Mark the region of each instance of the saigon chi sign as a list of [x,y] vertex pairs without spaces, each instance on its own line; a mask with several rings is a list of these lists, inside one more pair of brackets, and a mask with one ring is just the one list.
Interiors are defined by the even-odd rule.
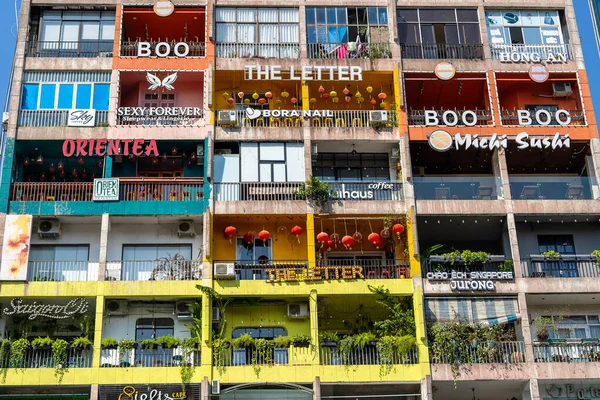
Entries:
[[27,315],[29,320],[33,320],[39,316],[55,319],[64,319],[72,317],[78,314],[82,314],[86,313],[89,307],[88,301],[82,298],[73,299],[64,305],[52,304],[40,304],[35,301],[31,303],[27,304],[20,298],[12,298],[10,305],[11,307],[4,308],[3,313],[6,315]]

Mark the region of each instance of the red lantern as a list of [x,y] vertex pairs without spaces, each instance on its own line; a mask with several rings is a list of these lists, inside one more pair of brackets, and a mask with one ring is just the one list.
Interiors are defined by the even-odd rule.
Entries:
[[377,102],[375,98],[373,98],[370,100],[370,104],[375,105],[377,104]]
[[324,242],[324,248],[326,249],[330,249],[335,247],[335,242],[332,240],[326,240],[328,241]]
[[322,98],[327,99],[331,98],[330,97],[329,93],[323,93],[322,96]]
[[176,161],[173,159],[171,163],[172,167],[175,167],[176,165]]
[[232,243],[232,238],[236,236],[237,230],[234,226],[227,226],[224,231],[225,235],[228,236],[230,243]]
[[57,167],[59,171],[63,171],[64,169],[64,163],[61,161],[60,161],[57,166]]
[[323,86],[321,85],[318,89],[318,91],[321,95],[322,96],[324,94],[325,90]]
[[385,239],[389,238],[391,234],[389,229],[383,229],[380,233],[381,238],[384,239]]
[[78,175],[76,168],[75,170],[74,168],[71,175],[74,177],[77,177]]
[[135,156],[134,154],[130,154],[129,156],[129,160],[132,162],[135,162]]
[[43,163],[43,159],[42,155],[39,155],[37,159],[37,163],[38,165],[42,165]]
[[78,164],[82,165],[84,163],[84,159],[80,156],[77,161],[78,163]]
[[54,163],[51,163],[49,167],[49,171],[50,173],[54,173],[55,171],[55,167]]
[[46,175],[43,171],[40,176],[40,180],[41,182],[45,182],[46,180]]
[[241,99],[244,97],[244,92],[241,91],[237,93],[238,98]]
[[268,241],[270,237],[270,233],[266,230],[263,230],[258,233],[259,240],[260,238],[263,242],[263,245],[266,246],[266,242]]
[[29,162],[29,158],[26,157],[24,160],[23,164],[25,167],[29,166],[30,160]]
[[342,243],[345,247],[346,249],[351,250],[355,244],[355,242],[353,238],[351,236],[347,235],[342,238]]
[[233,104],[235,102],[234,98],[230,97],[228,99],[227,97],[227,101],[229,104]]
[[291,103],[294,104],[298,103],[297,102],[297,98],[293,97],[291,99]]
[[405,230],[404,226],[398,223],[398,224],[393,225],[392,230],[397,236],[399,239],[400,237],[400,236],[404,231]]
[[85,179],[86,177],[87,179],[87,172],[85,168],[84,168],[81,174],[81,177]]
[[163,153],[162,157],[162,161],[165,162],[167,161],[168,157],[166,153],[167,152]]
[[190,158],[193,162],[194,161],[197,159],[196,154],[195,152],[192,152]]
[[383,100],[384,99],[388,96],[385,93],[381,92],[380,94],[379,92],[378,98]]
[[252,231],[248,231],[243,237],[243,241],[249,245],[252,245],[254,242],[254,234]]
[[299,226],[297,225],[290,229],[291,234],[293,234],[298,239],[298,243],[300,243],[300,239],[299,236],[303,233],[303,229]]
[[374,246],[378,248],[377,244],[381,243],[381,238],[379,234],[377,233],[370,233],[368,237],[369,242]]
[[158,165],[160,162],[158,158],[159,157],[154,157],[152,160],[152,165]]
[[177,146],[173,146],[172,151],[171,149],[171,154],[174,156],[176,156],[178,152],[177,148],[175,147]]
[[59,175],[62,179],[63,178],[65,177],[65,172],[66,171],[62,170]]
[[263,105],[267,102],[266,99],[262,98],[259,98],[257,102],[262,105]]
[[348,95],[350,92],[348,88],[347,87],[343,89],[343,93],[344,95]]
[[265,96],[267,99],[271,99],[273,95],[271,91],[267,91],[265,94]]
[[103,160],[101,159],[99,160],[98,160],[97,164],[98,168],[103,168]]
[[351,97],[349,96],[345,96],[345,100],[348,104],[351,100]]
[[184,152],[186,151],[182,151],[182,156],[181,154],[182,159],[186,159],[187,157],[186,153]]
[[53,175],[51,177],[51,182],[56,182],[56,177],[57,176]]

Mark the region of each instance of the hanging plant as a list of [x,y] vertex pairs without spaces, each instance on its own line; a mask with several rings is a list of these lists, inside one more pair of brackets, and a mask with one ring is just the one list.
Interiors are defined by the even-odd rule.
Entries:
[[141,348],[144,349],[149,350],[153,350],[157,348],[158,347],[158,343],[156,339],[149,338],[151,339],[146,339],[142,340],[141,344]]
[[57,377],[59,383],[61,383],[65,373],[67,370],[67,354],[68,342],[63,339],[56,339],[52,345],[52,351],[54,359],[55,367],[55,377]]
[[271,361],[271,354],[273,346],[272,342],[262,338],[254,339],[254,349],[253,349],[251,362],[255,373],[257,378],[259,378],[261,369],[260,364],[269,364]]
[[34,350],[48,350],[52,348],[52,343],[53,345],[54,340],[49,337],[39,337],[31,341],[31,344]]
[[277,348],[286,349],[290,347],[292,342],[291,338],[287,336],[279,336],[273,339],[274,347]]
[[198,348],[199,341],[194,337],[183,339],[181,348],[181,352],[182,360],[180,366],[180,371],[181,383],[185,385],[190,383],[193,376],[195,370],[193,356],[194,358],[194,353]]
[[131,350],[135,348],[137,343],[133,340],[127,339],[122,339],[118,344],[119,355],[120,359],[122,359],[129,356]]
[[166,336],[162,336],[157,339],[157,344],[161,346],[164,349],[172,349],[179,346],[180,344],[180,340],[172,335],[164,335]]
[[30,342],[25,338],[21,338],[16,340],[12,342],[10,350],[10,366],[14,368],[19,368],[23,369],[24,367],[23,363],[26,353],[30,346]]
[[293,193],[300,199],[307,200],[313,203],[316,207],[324,208],[327,202],[337,194],[334,191],[330,189],[330,185],[326,182],[321,181],[319,178],[311,175],[305,183],[301,184],[299,189]]
[[88,350],[92,348],[93,344],[91,340],[89,338],[85,337],[78,337],[73,340],[71,344],[72,347],[79,350]]
[[392,371],[394,365],[404,363],[404,361],[407,357],[410,351],[415,347],[416,341],[415,337],[410,335],[400,336],[393,336],[384,336],[379,339],[377,343],[377,347],[380,363],[380,377],[387,375]]
[[9,359],[9,355],[11,347],[11,341],[8,339],[0,339],[0,374],[2,378],[3,385],[6,381],[6,377],[8,370],[10,366]]
[[117,340],[113,338],[104,338],[101,343],[101,348],[104,349],[117,349],[119,344]]

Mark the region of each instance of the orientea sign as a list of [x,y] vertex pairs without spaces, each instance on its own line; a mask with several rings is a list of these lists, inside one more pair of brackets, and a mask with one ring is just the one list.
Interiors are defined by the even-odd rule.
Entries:
[[298,80],[307,81],[316,80],[320,81],[327,80],[352,81],[362,81],[362,68],[358,66],[302,66],[299,70],[292,66],[282,69],[282,67],[277,65],[268,66],[250,65],[244,66],[244,74],[245,80]]

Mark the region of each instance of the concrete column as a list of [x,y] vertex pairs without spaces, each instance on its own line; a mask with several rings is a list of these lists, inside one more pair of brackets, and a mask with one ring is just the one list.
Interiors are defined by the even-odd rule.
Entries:
[[494,151],[492,159],[492,165],[495,178],[496,182],[496,189],[498,193],[498,197],[507,200],[511,200],[510,185],[506,161],[506,155],[504,149],[498,149]]
[[307,41],[306,26],[306,21],[305,23],[306,18],[305,5],[300,3],[299,8],[299,27],[300,53],[300,57],[304,59],[308,57]]
[[506,217],[507,226],[509,242],[511,250],[511,255],[513,260],[514,268],[514,274],[515,278],[521,278],[523,275],[523,269],[521,264],[521,260],[518,242],[518,237],[514,215],[511,211]]
[[308,259],[309,267],[314,268],[316,265],[316,250],[314,240],[315,236],[314,219],[314,214],[307,214],[306,227],[307,246],[307,250],[308,254],[307,255]]
[[101,352],[102,331],[103,323],[103,314],[105,297],[102,295],[96,297],[96,304],[94,324],[94,340],[93,347],[92,368],[100,368]]
[[203,381],[202,379],[201,386],[200,399],[203,400],[207,400],[209,397],[211,393],[211,386],[208,377],[204,376]]
[[101,218],[101,234],[100,239],[99,258],[98,277],[98,281],[104,281],[106,276],[106,265],[108,256],[107,253],[109,233],[111,228],[110,214],[104,213]]
[[414,206],[416,205],[414,195],[414,185],[412,171],[412,164],[410,156],[410,141],[407,135],[404,135],[399,138],[398,146],[400,151],[399,156],[399,161],[401,165],[402,180],[404,196],[407,207]]
[[321,398],[321,386],[320,377],[318,376],[316,376],[313,382],[313,400],[320,400]]
[[433,398],[432,385],[431,375],[426,375],[422,381],[421,379],[421,399],[424,400],[432,400]]
[[532,378],[529,383],[530,397],[531,400],[540,400],[540,396],[538,380],[537,378]]
[[98,394],[99,396],[98,390],[99,392],[99,388],[98,384],[93,384],[91,385],[90,394],[90,400],[98,400]]
[[479,25],[480,29],[481,40],[483,48],[483,53],[486,60],[491,59],[491,51],[488,40],[488,36],[484,5],[480,4],[478,8]]
[[[531,363],[535,362],[533,353],[532,340],[531,329],[528,312],[526,301],[526,297],[525,293],[519,293],[517,298],[521,317],[521,329],[523,336],[523,340],[525,347],[525,361]],[[532,394],[532,400],[533,400],[533,392]],[[537,397],[539,398],[539,394]]]
[[[304,139],[305,171],[305,180],[308,180],[312,174],[312,143],[310,139],[310,135],[309,133],[309,137]],[[307,130],[310,132],[310,129]]]
[[312,342],[314,346],[316,353],[315,357],[312,360],[312,365],[320,365],[320,356],[318,336],[318,315],[317,294],[317,290],[313,289],[310,293],[309,298],[310,320],[310,327]]
[[592,158],[591,162],[587,162],[587,157],[586,160],[586,165],[588,169],[588,173],[590,177],[590,184],[595,185],[592,188],[592,193],[595,199],[600,197],[600,188],[598,185],[600,182],[600,163],[594,163],[593,160],[600,160],[600,139],[596,138],[590,139],[591,158]]
[[[203,253],[202,257],[204,262],[210,263],[212,259],[212,215],[209,210],[205,210],[203,214],[202,239]],[[212,269],[211,271],[203,271],[203,278],[204,277],[212,279]],[[207,275],[204,274],[206,272]]]
[[109,126],[116,126],[117,122],[117,118],[116,111],[119,105],[119,98],[120,94],[119,89],[120,75],[118,70],[113,70],[111,74],[111,85],[110,90],[109,109],[108,122]]
[[[202,294],[202,329],[201,352],[201,366],[212,367],[212,347],[208,345],[212,340],[211,334],[212,330],[212,298],[206,294]],[[220,318],[225,318],[225,316],[221,314]],[[212,287],[212,283],[208,285]],[[212,379],[211,375],[208,379]],[[205,278],[204,282],[206,282]]]

